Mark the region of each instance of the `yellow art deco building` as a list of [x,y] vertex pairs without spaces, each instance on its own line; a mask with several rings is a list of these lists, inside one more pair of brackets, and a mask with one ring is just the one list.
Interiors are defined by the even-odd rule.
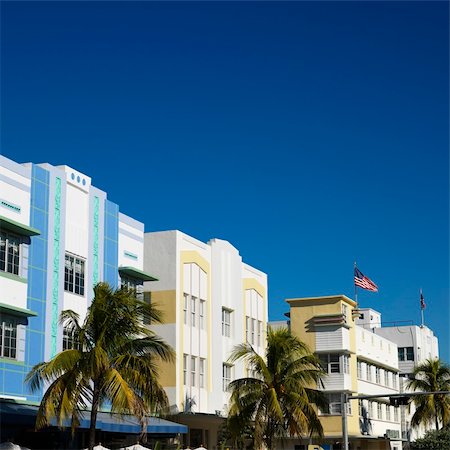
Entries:
[[[310,444],[318,444],[325,450],[341,450],[343,445],[341,392],[345,392],[351,395],[362,395],[393,394],[398,393],[398,373],[397,346],[392,342],[354,323],[359,317],[356,303],[351,299],[343,295],[287,299],[290,309],[288,323],[292,333],[296,335],[303,341],[318,355],[327,374],[323,388],[329,400],[329,408],[325,411],[319,411],[325,437],[322,442],[296,439],[286,442],[283,448],[295,450],[306,450]],[[402,446],[400,438],[400,416],[398,408],[391,407],[387,398],[374,401],[350,400],[347,411],[350,450],[400,450]]]

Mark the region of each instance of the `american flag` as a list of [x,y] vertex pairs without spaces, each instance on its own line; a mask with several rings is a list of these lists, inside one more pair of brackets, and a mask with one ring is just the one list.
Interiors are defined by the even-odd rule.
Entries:
[[421,310],[423,310],[427,307],[426,306],[422,292],[421,290],[420,297],[420,302]]
[[378,288],[376,284],[371,280],[367,277],[355,267],[354,270],[354,283],[355,285],[367,290],[375,292],[378,292]]

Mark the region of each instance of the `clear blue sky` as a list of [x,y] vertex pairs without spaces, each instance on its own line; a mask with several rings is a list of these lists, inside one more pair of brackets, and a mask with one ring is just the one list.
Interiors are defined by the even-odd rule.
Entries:
[[269,274],[270,320],[282,319],[288,297],[342,294],[353,296],[353,262],[380,286],[379,294],[360,292],[360,304],[380,310],[385,321],[406,320],[420,321],[419,291],[422,287],[427,304],[426,321],[440,338],[441,354],[449,362],[449,19],[447,2],[252,2],[248,3],[64,2],[1,2],[1,152],[13,160],[67,164],[93,177],[93,182],[128,214],[146,223],[146,231],[178,229],[205,241],[216,236],[231,241],[240,251],[244,260]]

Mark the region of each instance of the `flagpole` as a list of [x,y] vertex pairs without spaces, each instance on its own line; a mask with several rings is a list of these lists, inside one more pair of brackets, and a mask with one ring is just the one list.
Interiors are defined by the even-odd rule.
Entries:
[[[356,306],[356,309],[358,309],[357,292],[357,286],[355,282],[355,279],[354,282],[354,294]],[[354,268],[355,270],[357,266],[356,264],[356,260],[354,263]]]
[[424,326],[424,310],[422,302],[423,295],[422,292],[422,288],[420,288],[421,307],[421,328],[425,327]]

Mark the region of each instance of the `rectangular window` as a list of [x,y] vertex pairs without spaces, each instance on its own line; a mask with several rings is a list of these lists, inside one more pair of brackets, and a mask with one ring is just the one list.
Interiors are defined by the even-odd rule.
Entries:
[[196,326],[196,297],[192,296],[191,297],[191,326],[194,327]]
[[250,331],[250,317],[248,316],[246,316],[246,343],[249,343]]
[[392,372],[392,387],[395,389],[397,389],[397,374],[394,372]]
[[227,309],[223,308],[222,309],[222,335],[226,337],[230,337],[231,333],[231,311]]
[[378,367],[376,367],[375,370],[375,381],[377,384],[381,384],[381,369]]
[[386,387],[389,387],[389,371],[385,370],[384,373],[384,383]]
[[257,345],[260,346],[262,345],[262,339],[261,341],[262,335],[262,321],[258,321],[258,328],[257,341]]
[[348,315],[348,309],[347,305],[343,304],[341,306],[342,315],[345,323],[347,323]]
[[255,319],[251,319],[251,344],[254,345],[255,343],[255,339],[256,325],[256,321]]
[[66,253],[65,258],[65,282],[64,287],[65,291],[74,293],[79,295],[84,296],[85,262],[83,259],[77,257]]
[[141,301],[144,300],[144,288],[142,280],[140,280],[125,275],[121,275],[120,277],[121,281],[121,288],[125,288],[134,292],[136,296],[137,299]]
[[200,358],[199,363],[199,386],[200,388],[204,388],[205,386],[205,360],[204,358]]
[[201,299],[200,298],[199,307],[199,328],[201,329],[205,329],[205,307],[206,301]]
[[377,403],[377,418],[381,420],[382,420],[383,416],[382,418],[382,404],[378,402]]
[[193,386],[193,388],[196,384],[196,357],[192,356],[191,357],[191,368],[190,366],[191,374],[191,386]]
[[16,359],[17,349],[17,324],[16,320],[12,318],[8,318],[3,316],[0,323],[1,328],[0,333],[0,356],[6,358],[12,359]]
[[349,356],[347,355],[342,355],[343,363],[343,372],[347,374],[349,374],[350,373],[349,368]]
[[394,408],[394,421],[397,422],[399,421],[399,418],[398,407],[394,407],[393,410]]
[[372,382],[372,365],[367,363],[366,365],[367,375],[367,381]]
[[183,356],[183,383],[186,387],[187,383],[187,379],[188,365],[188,356],[189,355],[185,354]]
[[183,310],[184,324],[187,325],[188,315],[188,306],[189,294],[185,293],[183,295],[184,297]]
[[398,360],[401,361],[405,361],[405,348],[398,348]]
[[414,361],[414,354],[413,347],[406,347],[406,360],[410,361]]
[[20,237],[4,232],[0,232],[0,271],[7,272],[15,275],[19,275],[20,257]]
[[374,418],[374,403],[373,401],[369,401],[368,404],[368,410],[369,416],[370,418]]
[[362,363],[361,361],[357,361],[357,378],[362,379]]
[[224,392],[227,391],[229,383],[231,382],[231,378],[232,366],[224,363],[223,366],[223,390]]
[[386,409],[385,412],[386,410],[386,415],[385,420],[387,421],[391,421],[391,410],[390,412],[391,407],[388,405],[386,405]]
[[338,354],[323,354],[318,356],[324,369],[326,373],[340,373],[341,369],[340,368],[340,355]]
[[[333,393],[331,394],[325,394],[327,398],[328,402],[328,408],[324,409],[325,410],[320,410],[321,415],[341,415],[342,413],[341,394],[337,393]],[[347,405],[347,410],[348,414],[351,414],[350,402],[348,402]]]
[[74,329],[70,329],[64,325],[63,330],[63,350],[72,349],[79,349],[80,347],[74,335],[75,334],[73,330]]

